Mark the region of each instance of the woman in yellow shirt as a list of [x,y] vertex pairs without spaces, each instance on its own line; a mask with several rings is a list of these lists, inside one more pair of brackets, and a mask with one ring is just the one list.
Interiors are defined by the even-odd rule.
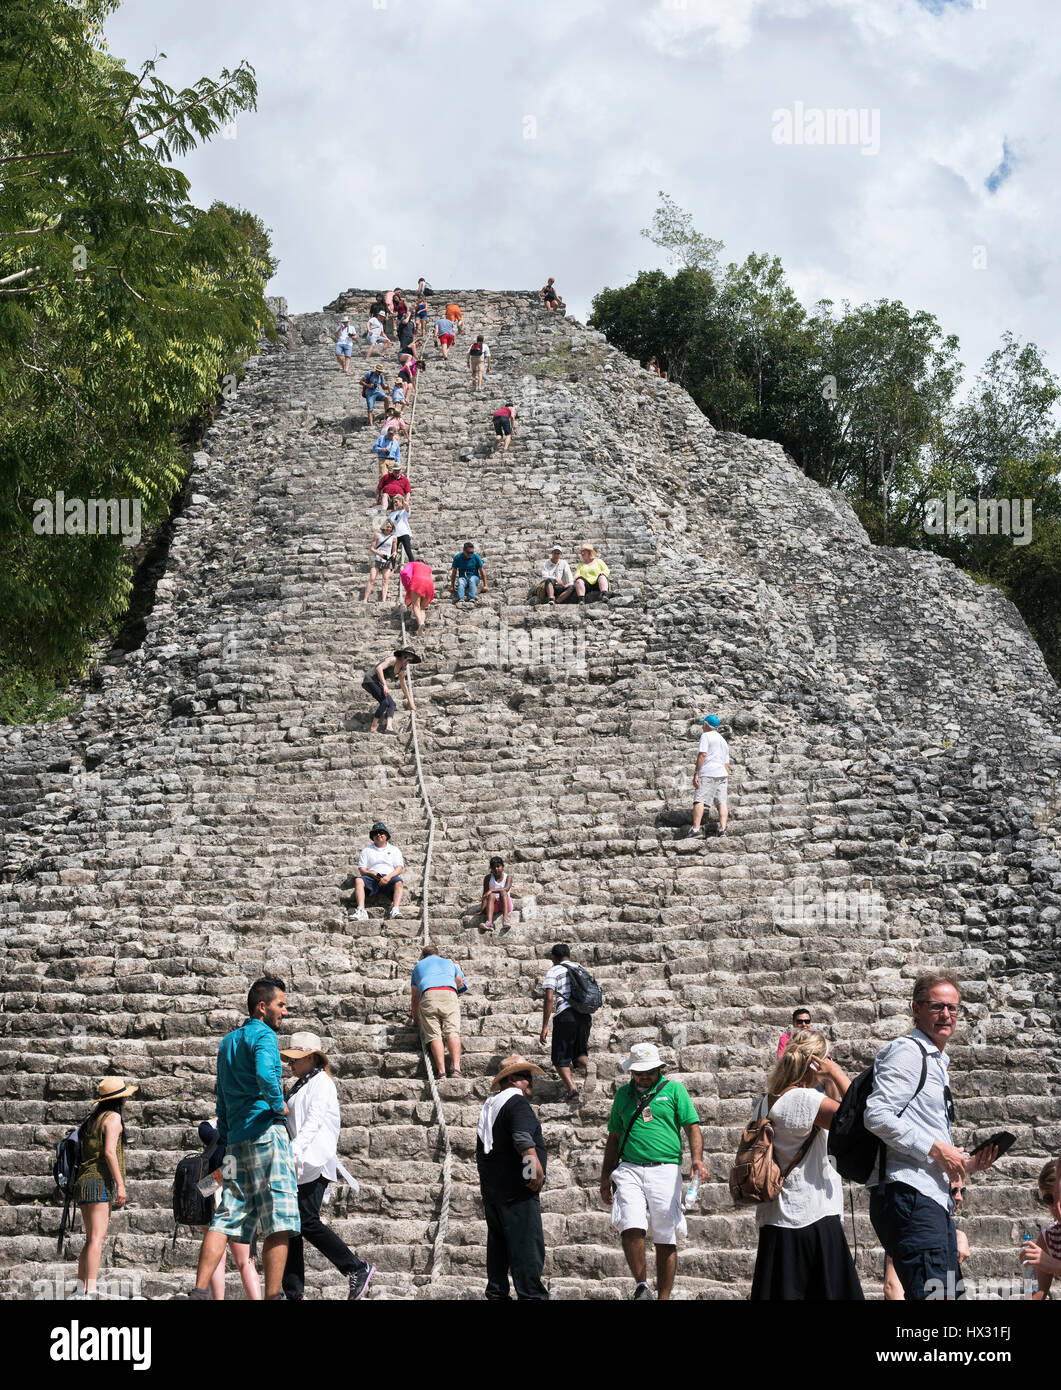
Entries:
[[598,557],[595,549],[590,542],[584,541],[580,549],[581,562],[576,568],[575,579],[576,603],[584,603],[587,590],[596,590],[604,600],[610,599],[609,582],[610,572],[606,564]]

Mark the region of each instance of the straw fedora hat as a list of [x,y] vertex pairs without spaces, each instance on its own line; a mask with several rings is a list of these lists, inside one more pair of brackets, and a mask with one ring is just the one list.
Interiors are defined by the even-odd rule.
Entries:
[[500,1069],[492,1081],[493,1088],[497,1088],[508,1076],[519,1073],[528,1073],[532,1075],[545,1075],[543,1069],[525,1059],[522,1055],[514,1054],[504,1060]]
[[140,1087],[128,1083],[120,1076],[110,1075],[104,1077],[99,1083],[97,1089],[97,1103],[130,1097],[137,1092]]
[[590,550],[595,556],[597,553],[596,548],[589,540],[584,540],[579,547],[579,552],[586,550]]
[[302,1059],[311,1055],[317,1055],[321,1060],[321,1064],[326,1067],[330,1065],[328,1057],[323,1049],[320,1037],[310,1032],[297,1032],[292,1035],[290,1048],[280,1050],[280,1055],[289,1061]]

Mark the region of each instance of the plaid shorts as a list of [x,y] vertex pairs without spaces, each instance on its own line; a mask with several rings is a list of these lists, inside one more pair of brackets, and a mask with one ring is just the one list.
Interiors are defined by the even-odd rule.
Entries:
[[209,1229],[221,1232],[237,1242],[248,1244],[258,1228],[264,1236],[286,1231],[297,1235],[300,1231],[296,1175],[288,1134],[283,1124],[274,1124],[259,1138],[227,1145],[222,1196]]

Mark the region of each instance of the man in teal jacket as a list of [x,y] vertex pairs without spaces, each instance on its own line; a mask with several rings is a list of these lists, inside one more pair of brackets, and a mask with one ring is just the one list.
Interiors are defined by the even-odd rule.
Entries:
[[217,1106],[219,1143],[225,1147],[222,1196],[200,1250],[195,1289],[187,1297],[209,1300],[209,1281],[224,1255],[228,1239],[249,1244],[257,1227],[261,1230],[266,1299],[283,1299],[282,1285],[289,1236],[300,1232],[295,1168],[285,1121],[287,1109],[282,1092],[282,1065],[276,1036],[287,1013],[284,981],[271,977],[262,977],[250,987],[245,1021],[220,1041],[217,1066]]

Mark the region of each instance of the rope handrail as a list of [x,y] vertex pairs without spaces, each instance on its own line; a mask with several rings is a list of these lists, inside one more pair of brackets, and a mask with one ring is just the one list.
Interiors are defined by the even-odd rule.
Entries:
[[[441,1196],[439,1218],[432,1249],[430,1268],[430,1283],[438,1282],[443,1273],[452,1183],[452,1150],[442,1103],[428,1047],[420,1040],[427,1076],[443,1148]],[[435,828],[435,820],[424,778],[415,710],[410,710],[413,749],[419,792],[424,805],[428,827],[428,837],[422,884],[423,941],[426,946],[430,938],[430,884]],[[417,372],[417,383],[413,398],[406,458],[406,475],[411,477],[416,408],[422,386],[420,376]],[[399,607],[403,647],[407,643],[404,606]],[[406,676],[412,693],[412,670]]]

